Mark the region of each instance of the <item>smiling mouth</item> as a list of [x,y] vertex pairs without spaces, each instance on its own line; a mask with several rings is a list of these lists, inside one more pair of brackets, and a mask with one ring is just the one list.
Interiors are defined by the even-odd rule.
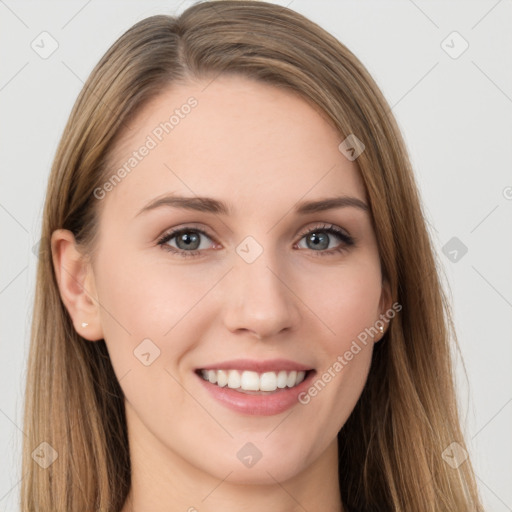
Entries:
[[243,371],[232,369],[228,370],[204,369],[200,369],[195,372],[204,380],[219,387],[226,387],[242,393],[251,394],[268,394],[296,387],[308,377],[314,370],[300,371],[287,371],[283,370],[275,372],[271,371],[267,372]]

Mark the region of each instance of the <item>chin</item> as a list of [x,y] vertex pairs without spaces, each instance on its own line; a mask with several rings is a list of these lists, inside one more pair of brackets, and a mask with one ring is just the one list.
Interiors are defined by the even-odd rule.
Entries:
[[280,483],[291,479],[299,474],[302,468],[301,464],[295,464],[290,461],[268,461],[265,463],[262,459],[251,468],[244,468],[242,464],[230,468],[226,467],[226,472],[222,475],[216,475],[223,480],[230,471],[233,471],[226,479],[228,482],[240,485],[275,485],[276,481]]
[[310,461],[305,458],[303,450],[298,449],[295,453],[276,444],[270,444],[258,450],[248,442],[246,444],[242,443],[242,448],[237,447],[236,453],[226,451],[221,460],[217,459],[218,463],[206,469],[210,474],[221,480],[225,479],[229,482],[244,485],[275,485],[276,481],[283,482],[293,478],[305,470]]

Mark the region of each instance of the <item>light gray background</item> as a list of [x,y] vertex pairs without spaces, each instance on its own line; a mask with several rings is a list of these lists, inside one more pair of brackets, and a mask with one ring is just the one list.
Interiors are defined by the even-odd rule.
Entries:
[[[512,60],[511,1],[448,2],[419,0],[379,1],[324,1],[288,0],[278,2],[310,17],[345,43],[369,69],[390,103],[406,138],[434,240],[451,291],[459,340],[468,375],[467,383],[459,360],[457,370],[462,417],[480,487],[488,512],[512,511],[512,308]],[[0,210],[1,244],[0,261],[0,384],[0,423],[2,463],[0,467],[0,511],[16,511],[21,478],[22,408],[36,263],[32,248],[39,240],[42,207],[47,178],[56,147],[74,101],[90,71],[112,42],[135,22],[152,14],[182,12],[191,1],[82,1],[38,2],[0,0],[0,46],[1,52],[0,101],[0,159],[1,165]],[[30,46],[43,30],[49,32],[60,46],[51,56],[44,60]],[[469,43],[469,48],[455,60],[447,54],[440,44],[455,30]],[[455,236],[469,249],[454,262],[443,253],[443,247]],[[452,35],[447,41],[453,52],[462,47]]]

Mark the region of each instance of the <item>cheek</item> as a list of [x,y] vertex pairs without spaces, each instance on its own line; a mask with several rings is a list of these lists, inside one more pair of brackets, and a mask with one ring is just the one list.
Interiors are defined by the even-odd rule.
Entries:
[[313,279],[301,280],[302,286],[300,293],[305,303],[309,305],[323,326],[321,339],[325,341],[325,351],[336,354],[367,328],[371,327],[379,318],[379,306],[382,290],[381,275],[378,261],[374,255],[369,253],[361,253],[359,256],[352,258],[345,263],[318,271]]
[[380,268],[376,259],[371,255],[366,258],[361,258],[346,265],[331,269],[329,276],[324,275],[314,281],[318,284],[309,295],[310,303],[315,305],[314,310],[321,322],[323,335],[316,337],[317,343],[316,351],[321,362],[313,383],[303,398],[303,402],[307,407],[311,407],[317,417],[326,417],[333,432],[344,424],[360,396],[368,376],[373,350],[373,337],[376,333],[374,326],[380,315],[379,306],[382,291]]
[[123,361],[122,366],[128,368],[133,362],[133,353],[144,340],[150,339],[160,351],[160,364],[167,362],[174,364],[187,347],[191,340],[190,331],[195,330],[200,323],[208,321],[214,313],[212,304],[212,311],[206,311],[200,304],[205,295],[215,284],[222,274],[222,270],[217,271],[210,268],[208,272],[201,270],[199,265],[193,268],[178,264],[171,264],[163,259],[150,265],[142,253],[117,250],[112,244],[104,247],[102,253],[98,258],[96,286],[101,307],[101,318],[105,340],[112,354],[113,363]]

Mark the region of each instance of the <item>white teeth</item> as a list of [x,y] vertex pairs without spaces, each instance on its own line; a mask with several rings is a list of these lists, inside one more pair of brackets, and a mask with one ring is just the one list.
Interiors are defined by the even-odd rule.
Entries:
[[223,370],[202,370],[201,374],[203,378],[213,384],[223,387],[227,386],[232,389],[240,389],[246,391],[266,391],[270,392],[287,387],[291,388],[296,386],[304,380],[306,371],[292,371],[288,372],[283,370],[278,372],[267,372],[260,374],[253,371]]
[[240,387],[245,390],[258,391],[260,390],[260,380],[259,376],[257,372],[249,371],[245,371],[241,374],[240,383]]
[[287,381],[287,385],[288,387],[292,387],[295,383],[297,375],[297,373],[296,371],[292,371],[288,374]]
[[226,371],[222,370],[215,372],[215,370],[211,370],[216,373],[216,380],[217,380],[216,384],[221,387],[223,387],[227,385],[228,381],[228,375]]
[[263,391],[275,391],[277,387],[277,376],[275,372],[266,372],[261,375],[260,382],[260,390]]
[[217,375],[215,371],[213,370],[208,370],[208,378],[209,382],[210,382],[214,384],[217,382]]
[[287,384],[287,372],[283,371],[280,371],[277,375],[277,387],[281,388],[285,388]]
[[240,374],[238,371],[234,370],[229,370],[228,377],[228,382],[227,384],[229,388],[236,389],[240,387],[241,383],[241,379]]

